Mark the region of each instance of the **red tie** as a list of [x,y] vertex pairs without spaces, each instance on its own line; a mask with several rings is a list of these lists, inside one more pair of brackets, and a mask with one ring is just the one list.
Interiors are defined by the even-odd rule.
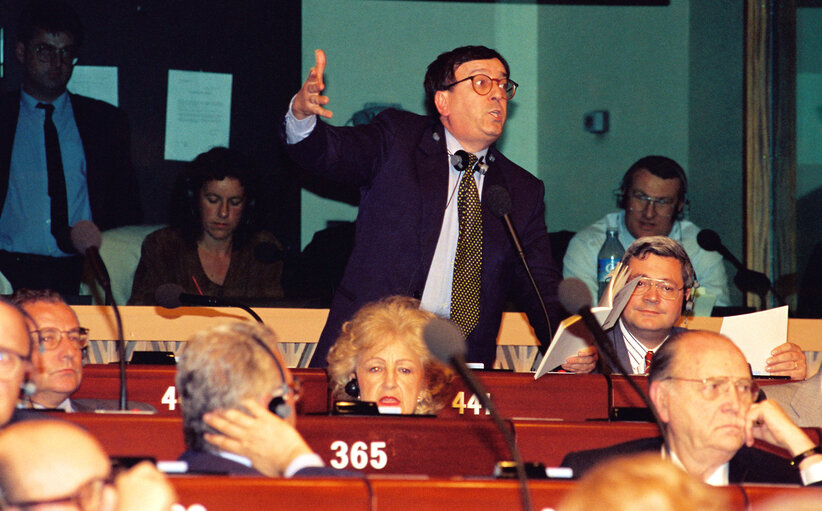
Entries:
[[645,369],[644,374],[647,375],[649,374],[654,352],[650,350],[646,352],[645,357]]

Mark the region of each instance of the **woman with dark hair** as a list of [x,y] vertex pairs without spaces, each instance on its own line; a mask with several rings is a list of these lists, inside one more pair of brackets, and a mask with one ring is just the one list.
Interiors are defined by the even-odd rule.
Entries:
[[152,305],[156,303],[154,296],[157,288],[166,283],[179,284],[186,293],[212,296],[281,298],[283,294],[281,285],[282,261],[277,257],[282,245],[269,233],[259,229],[255,192],[258,188],[256,173],[249,159],[235,150],[217,147],[199,155],[189,164],[175,187],[169,210],[170,226],[151,233],[143,242],[140,259],[133,282],[129,305]]

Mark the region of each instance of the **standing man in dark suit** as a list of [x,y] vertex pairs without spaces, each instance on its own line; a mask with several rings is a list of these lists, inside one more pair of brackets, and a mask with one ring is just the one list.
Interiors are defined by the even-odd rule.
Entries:
[[[661,438],[641,439],[601,449],[571,453],[563,459],[562,466],[574,468],[574,477],[580,477],[598,462],[614,456],[645,451],[659,452],[700,480],[713,485],[748,482],[769,483],[813,484],[822,481],[822,450],[771,401],[753,402],[758,393],[745,357],[730,339],[717,333],[693,330],[678,334],[667,340],[657,352],[649,374],[649,394],[666,429],[670,451],[665,452]],[[761,440],[786,450],[794,457],[793,462],[753,447],[754,440]]]
[[61,0],[35,0],[27,4],[21,16],[15,49],[17,59],[23,67],[22,89],[0,96],[0,256],[0,271],[11,283],[13,288],[52,288],[65,295],[77,295],[83,260],[75,252],[69,236],[71,226],[81,220],[91,220],[102,230],[139,222],[141,215],[134,171],[130,159],[130,137],[128,123],[123,112],[106,103],[67,92],[66,87],[78,58],[83,39],[83,27],[76,12]]
[[550,340],[550,329],[536,295],[503,224],[479,198],[496,185],[507,190],[512,200],[511,220],[518,233],[532,273],[554,321],[563,315],[555,293],[561,276],[553,260],[545,224],[544,183],[504,157],[493,145],[503,132],[509,102],[517,88],[504,58],[497,51],[481,46],[464,46],[442,54],[428,66],[424,82],[429,117],[388,109],[369,124],[351,128],[330,126],[316,119],[333,115],[325,107],[330,99],[322,95],[325,54],[317,49],[315,65],[287,112],[282,134],[291,156],[302,166],[331,180],[360,186],[361,196],[354,248],[332,306],[311,365],[324,365],[328,349],[340,333],[341,325],[366,303],[396,294],[421,298],[422,308],[456,321],[468,338],[468,361],[485,363],[490,369],[496,355],[496,339],[506,298],[513,297],[526,312],[537,336],[545,346]]

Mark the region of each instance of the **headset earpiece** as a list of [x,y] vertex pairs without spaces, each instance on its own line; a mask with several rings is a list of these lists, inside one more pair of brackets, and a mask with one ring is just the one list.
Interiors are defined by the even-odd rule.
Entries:
[[252,335],[252,339],[270,356],[276,366],[281,378],[283,394],[272,398],[267,408],[273,413],[283,419],[288,418],[293,412],[292,408],[287,402],[285,397],[290,390],[286,383],[285,372],[279,360],[266,343],[256,336]]
[[356,376],[355,376],[345,385],[344,389],[347,394],[353,398],[359,399],[360,395],[360,390]]
[[283,396],[277,396],[272,399],[269,403],[268,408],[271,412],[283,419],[287,419],[291,415],[292,411],[291,407],[285,400]]

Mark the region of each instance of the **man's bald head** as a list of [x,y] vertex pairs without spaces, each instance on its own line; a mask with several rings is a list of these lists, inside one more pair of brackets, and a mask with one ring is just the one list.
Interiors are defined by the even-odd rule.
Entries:
[[696,366],[707,357],[719,356],[729,364],[736,366],[740,364],[747,366],[747,362],[743,353],[729,338],[719,333],[701,330],[688,330],[674,335],[667,340],[655,354],[649,375],[649,383],[661,381],[672,376],[684,376],[695,373]]
[[[48,420],[34,420],[14,424],[0,431],[0,489],[4,501],[9,504],[59,499],[75,495],[84,485],[107,479],[110,474],[110,461],[99,442],[88,433],[77,426],[67,422]],[[109,488],[103,491],[103,510],[114,504],[113,490]]]
[[0,418],[0,425],[6,424],[10,419],[19,397],[21,385],[29,368],[31,352],[31,340],[25,318],[20,310],[15,306],[0,299],[0,354],[4,358],[0,366]]

